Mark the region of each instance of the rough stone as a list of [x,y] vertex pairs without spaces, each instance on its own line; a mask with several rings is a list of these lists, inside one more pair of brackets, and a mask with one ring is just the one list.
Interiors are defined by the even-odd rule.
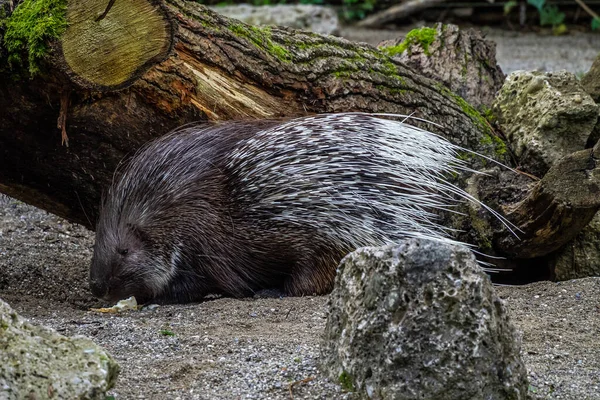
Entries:
[[593,220],[569,243],[553,254],[550,263],[554,271],[555,279],[561,281],[594,276],[600,276],[600,214],[596,214]]
[[307,4],[262,6],[254,6],[247,4],[241,4],[237,5],[213,7],[213,10],[228,17],[237,19],[251,25],[270,25],[283,26],[311,31],[322,34],[336,34],[339,30],[339,20],[337,14],[334,9],[327,7]]
[[466,247],[419,239],[410,239],[396,246],[360,249],[347,256],[340,264],[336,284],[329,301],[330,308],[322,348],[323,368],[346,389],[356,391],[361,398],[384,399],[428,399],[432,400],[475,399],[525,399],[528,388],[525,368],[520,357],[520,342],[508,317],[502,302],[495,294],[489,279],[479,266],[472,253]]
[[582,79],[581,84],[585,91],[593,98],[596,103],[600,103],[600,53],[593,63],[590,69]]
[[[587,74],[581,79],[581,84],[584,89],[592,98],[597,104],[600,104],[600,53],[595,60]],[[593,147],[600,138],[600,118],[588,140],[586,147]]]
[[514,153],[519,159],[520,165],[529,172],[541,177],[558,160],[566,155],[583,149],[598,119],[598,107],[590,96],[584,91],[575,75],[564,71],[551,73],[517,71],[510,75],[501,89],[494,104],[493,109]]
[[104,350],[85,337],[68,338],[59,334],[48,328],[32,325],[19,316],[8,304],[0,300],[0,400],[23,399],[105,399],[107,391],[115,385],[119,367]]
[[586,146],[586,148],[592,148],[600,139],[600,114],[599,117],[598,121],[588,139]]

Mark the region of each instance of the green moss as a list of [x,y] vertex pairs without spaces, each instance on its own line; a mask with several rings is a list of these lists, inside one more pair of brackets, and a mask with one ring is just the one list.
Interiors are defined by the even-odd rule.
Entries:
[[229,27],[231,31],[238,36],[243,37],[249,40],[258,47],[266,51],[273,56],[283,62],[291,62],[291,55],[289,51],[282,46],[276,43],[271,40],[272,33],[270,27],[260,27],[242,24],[234,24]]
[[398,73],[398,69],[396,64],[390,60],[389,56],[384,52],[373,50],[368,53],[369,59],[366,58],[364,59],[367,65],[373,65],[374,59],[381,64],[381,68],[376,71],[372,68],[369,72],[377,72],[382,74],[387,77],[396,81],[399,85],[406,86],[405,78]]
[[483,117],[491,124],[495,123],[497,119],[493,112],[489,107],[483,106],[481,107],[482,111]]
[[[337,78],[348,78],[358,71],[368,71],[369,75],[381,74],[387,78],[386,81],[390,81],[390,85],[406,86],[406,81],[398,72],[397,65],[385,53],[375,49],[358,49],[354,54],[343,59],[340,66],[330,73]],[[299,43],[289,43],[300,51],[317,50],[323,47],[325,55],[332,52],[329,48],[335,47],[335,45],[319,42],[307,42]],[[315,59],[314,56],[308,61],[312,63]],[[406,92],[404,88],[397,91]],[[343,62],[348,60],[348,64]],[[389,90],[395,90],[390,88]]]
[[407,49],[409,44],[406,40],[395,46],[381,47],[381,51],[391,57],[400,54],[404,53]]
[[[507,152],[507,147],[503,140],[496,136],[493,132],[487,119],[483,116],[472,106],[461,97],[457,95],[441,84],[436,84],[440,92],[454,99],[456,103],[466,115],[470,117],[470,118],[480,130],[482,134],[481,144],[485,146],[493,146],[497,156],[504,156]],[[486,117],[490,117],[486,112]],[[490,111],[489,113],[493,116]]]
[[420,45],[426,55],[430,56],[429,47],[434,41],[436,37],[436,29],[424,27],[425,28],[415,29],[410,31],[402,42],[395,46],[384,47],[380,50],[389,56],[393,56],[404,53],[411,45]]
[[343,371],[341,375],[340,373],[339,380],[341,385],[344,390],[353,392],[355,390],[352,377],[345,371]]
[[471,152],[463,151],[461,151],[456,154],[456,158],[463,161],[469,161],[475,158],[475,154]]
[[453,99],[465,114],[469,116],[482,132],[491,132],[491,129],[483,116],[472,106],[460,96],[456,94],[451,91],[445,86],[439,83],[438,82],[437,87],[441,93]]
[[351,77],[353,71],[349,70],[337,70],[339,71],[334,71],[332,72],[333,76],[339,79],[346,79]]
[[27,55],[28,69],[32,76],[39,72],[39,63],[50,51],[48,43],[50,40],[57,39],[63,34],[67,26],[66,17],[67,4],[65,0],[24,0],[15,10],[10,17],[0,22],[5,27],[4,44],[9,54],[8,63],[24,64],[21,57],[26,51]]
[[492,133],[485,133],[480,142],[483,145],[489,146],[489,145],[493,146],[495,151],[496,155],[500,156],[504,156],[507,152],[507,148],[505,142],[501,139]]
[[397,66],[392,62],[388,59],[384,60],[383,59],[383,63],[384,71],[385,73],[391,76],[393,76],[402,81],[403,81],[403,78],[398,75],[397,71]]
[[491,250],[492,248],[491,235],[492,237],[491,228],[488,222],[478,216],[476,212],[470,212],[471,220],[470,218],[472,228],[476,231],[478,235],[477,242],[478,247],[482,250]]
[[382,85],[377,85],[376,88],[381,92],[386,92],[392,95],[402,95],[406,93],[408,91],[404,89],[392,88]]
[[[491,132],[486,132],[482,139],[482,144],[487,145],[493,145],[495,151],[498,156],[502,156],[506,155],[507,151],[507,147],[505,142],[500,138]],[[482,111],[483,116],[490,125],[495,123],[497,119],[493,112],[490,108],[483,106]]]

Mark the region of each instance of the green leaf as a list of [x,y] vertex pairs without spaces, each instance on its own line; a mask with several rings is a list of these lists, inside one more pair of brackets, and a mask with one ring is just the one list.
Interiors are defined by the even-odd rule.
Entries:
[[562,24],[565,18],[565,14],[559,10],[557,6],[553,5],[546,5],[540,12],[540,25],[545,26],[550,25],[554,27]]
[[558,36],[568,33],[568,29],[565,24],[561,24],[557,25],[554,25],[552,29],[553,35]]
[[546,0],[527,0],[527,3],[535,7],[536,8],[541,12],[546,3]]
[[600,18],[597,17],[593,19],[591,23],[591,29],[595,31],[599,29],[600,29]]
[[509,14],[513,8],[517,6],[518,4],[519,3],[515,0],[513,0],[506,2],[504,5],[504,14],[505,16]]

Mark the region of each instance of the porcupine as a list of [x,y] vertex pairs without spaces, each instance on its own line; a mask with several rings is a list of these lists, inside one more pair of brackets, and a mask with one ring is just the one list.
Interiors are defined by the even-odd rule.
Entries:
[[94,295],[113,301],[133,295],[140,301],[183,302],[198,300],[211,293],[240,297],[265,289],[278,289],[289,295],[324,294],[332,289],[337,266],[342,257],[358,247],[391,244],[411,236],[450,241],[447,229],[439,224],[437,210],[446,210],[471,196],[446,180],[448,175],[467,168],[457,155],[461,148],[436,135],[403,122],[361,113],[315,115],[286,121],[233,122],[185,127],[152,142],[135,155],[107,192],[101,207],[90,274],[90,285]]

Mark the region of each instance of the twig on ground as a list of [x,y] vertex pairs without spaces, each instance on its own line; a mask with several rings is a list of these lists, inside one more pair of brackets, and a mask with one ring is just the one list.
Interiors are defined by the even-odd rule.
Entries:
[[304,378],[306,379],[296,381],[289,384],[289,391],[291,400],[293,400],[294,399],[292,390],[295,385],[302,383],[307,383],[315,379],[315,377],[307,377],[309,378]]

